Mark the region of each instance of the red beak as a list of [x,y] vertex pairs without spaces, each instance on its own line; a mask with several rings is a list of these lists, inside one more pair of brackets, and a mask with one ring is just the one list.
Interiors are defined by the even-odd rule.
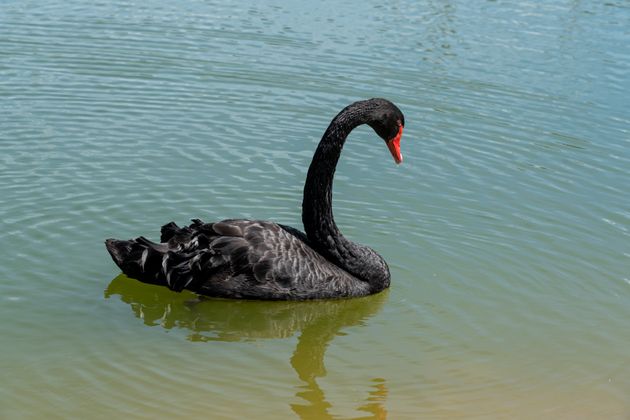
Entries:
[[403,130],[403,126],[399,124],[399,129],[397,134],[394,138],[389,140],[386,142],[387,146],[395,161],[397,165],[398,164],[402,163],[403,159],[400,149],[400,142]]

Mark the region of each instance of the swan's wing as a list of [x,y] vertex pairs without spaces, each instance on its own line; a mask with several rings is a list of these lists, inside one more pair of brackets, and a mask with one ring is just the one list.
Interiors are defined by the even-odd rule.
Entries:
[[338,296],[355,279],[313,250],[309,245],[305,235],[295,229],[270,222],[238,219],[207,224],[195,219],[190,226],[180,228],[172,222],[162,227],[161,243],[154,243],[142,237],[128,241],[108,240],[107,247],[115,261],[127,275],[147,283],[164,285],[175,291],[189,290],[211,296],[266,299],[299,299]]
[[218,254],[230,265],[231,277],[223,280],[210,281],[206,286],[212,288],[221,287],[246,297],[251,293],[251,297],[281,298],[286,299],[288,295],[297,298],[315,289],[318,284],[333,278],[335,271],[340,271],[318,254],[307,244],[305,235],[298,231],[271,222],[240,220],[226,220],[212,225],[212,230],[219,235],[210,242],[209,248]]

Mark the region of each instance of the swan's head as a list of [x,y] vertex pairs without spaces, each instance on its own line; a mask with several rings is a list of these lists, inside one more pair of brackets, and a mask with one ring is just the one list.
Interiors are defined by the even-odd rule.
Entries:
[[377,134],[384,140],[394,159],[397,165],[403,162],[403,158],[400,149],[400,142],[404,126],[404,116],[398,107],[389,101],[384,99],[376,98],[368,101],[375,107],[370,110],[369,117],[367,124],[372,127]]

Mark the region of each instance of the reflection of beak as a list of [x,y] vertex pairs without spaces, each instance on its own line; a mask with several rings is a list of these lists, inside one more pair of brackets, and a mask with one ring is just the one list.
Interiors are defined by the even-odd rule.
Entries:
[[403,159],[400,149],[400,142],[403,130],[403,126],[399,124],[399,130],[396,136],[392,139],[391,139],[386,142],[387,146],[395,161],[397,165],[398,164],[402,163]]

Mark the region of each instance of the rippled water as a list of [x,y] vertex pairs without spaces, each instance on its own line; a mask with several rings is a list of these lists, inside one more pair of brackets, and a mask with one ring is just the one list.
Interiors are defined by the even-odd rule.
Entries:
[[[124,417],[286,418],[628,418],[630,414],[630,112],[630,6],[626,1],[458,2],[298,2],[114,1],[108,2],[4,0],[0,9],[0,312],[2,323],[0,347],[0,418],[98,418]],[[386,149],[368,128],[356,129],[344,150],[335,181],[335,217],[347,236],[378,249],[391,265],[392,290],[376,296],[348,301],[295,303],[200,300],[190,293],[178,294],[121,277],[101,243],[105,237],[157,236],[160,224],[197,217],[210,221],[228,217],[264,218],[300,227],[301,188],[312,152],[331,117],[350,101],[375,96],[390,98],[405,112],[404,165],[395,168]]]

